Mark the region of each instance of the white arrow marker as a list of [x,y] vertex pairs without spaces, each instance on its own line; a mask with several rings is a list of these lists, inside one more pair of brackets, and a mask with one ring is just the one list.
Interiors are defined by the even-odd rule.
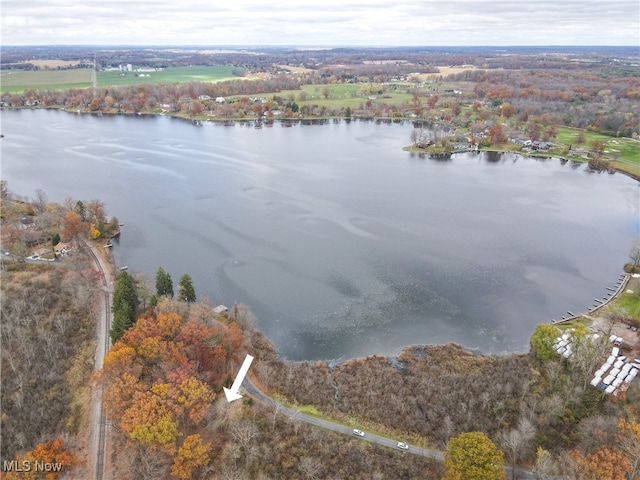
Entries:
[[253,358],[251,355],[247,354],[244,361],[232,386],[230,390],[223,386],[223,388],[227,401],[230,402],[242,398],[242,396],[238,392],[241,385],[244,379],[253,360]]

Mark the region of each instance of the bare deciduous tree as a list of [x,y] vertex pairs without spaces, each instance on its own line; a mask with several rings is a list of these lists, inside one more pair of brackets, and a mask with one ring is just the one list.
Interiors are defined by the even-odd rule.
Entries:
[[633,243],[629,256],[634,266],[636,266],[640,265],[640,240],[638,240]]
[[610,346],[605,336],[595,340],[589,335],[581,335],[573,334],[573,347],[574,351],[570,358],[572,364],[575,368],[575,372],[581,377],[575,380],[581,380],[583,389],[586,389],[594,371],[597,369]]
[[516,428],[502,433],[501,440],[501,444],[507,451],[511,459],[512,470],[514,480],[516,477],[516,470],[517,460],[521,453],[529,444],[534,437],[536,432],[535,426],[525,417],[521,417]]
[[252,312],[250,308],[245,305],[241,304],[234,304],[231,310],[230,314],[238,326],[245,331],[254,329],[256,319]]
[[45,192],[40,189],[35,190],[36,196],[33,202],[36,209],[40,214],[44,213],[46,209],[48,202],[48,198]]
[[307,479],[312,480],[317,479],[322,469],[322,464],[317,458],[313,457],[304,457],[300,462],[298,466],[302,472],[306,475]]
[[549,451],[542,448],[538,448],[536,461],[534,467],[533,471],[537,478],[541,480],[545,480],[552,477],[551,476],[553,473],[553,463],[554,465],[553,457]]
[[231,429],[231,435],[234,441],[238,443],[242,448],[245,459],[245,466],[247,469],[251,458],[249,447],[249,443],[261,434],[255,424],[247,420],[243,420],[233,425]]
[[242,480],[246,479],[246,476],[238,467],[229,465],[223,465],[221,473],[221,478],[224,480]]

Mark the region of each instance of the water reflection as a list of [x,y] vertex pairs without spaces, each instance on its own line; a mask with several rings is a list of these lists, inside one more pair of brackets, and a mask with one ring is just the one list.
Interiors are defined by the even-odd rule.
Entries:
[[590,175],[583,164],[489,152],[456,154],[444,161],[404,151],[415,123],[408,121],[300,121],[290,126],[267,120],[225,125],[206,123],[197,128],[188,122],[162,117],[112,116],[94,117],[51,111],[3,111],[2,171],[12,190],[28,196],[41,187],[52,200],[100,198],[126,225],[114,252],[119,263],[152,276],[160,265],[176,279],[187,272],[193,277],[198,297],[229,305],[237,301],[252,306],[259,325],[288,359],[345,358],[374,353],[393,354],[406,344],[455,342],[486,352],[525,350],[534,326],[570,311],[584,311],[619,274],[637,230],[637,183],[621,175]]
[[503,161],[504,159],[502,153],[497,152],[493,151],[489,151],[484,153],[484,158],[487,163],[499,163]]

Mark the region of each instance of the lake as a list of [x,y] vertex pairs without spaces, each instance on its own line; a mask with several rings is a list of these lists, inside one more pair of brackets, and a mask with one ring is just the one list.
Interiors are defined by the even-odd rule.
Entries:
[[170,273],[175,285],[184,272],[192,276],[198,297],[230,306],[235,302],[250,306],[261,329],[286,359],[346,359],[375,353],[394,355],[405,345],[455,342],[484,353],[526,351],[534,325],[587,310],[595,298],[603,298],[620,275],[633,241],[638,238],[639,184],[622,174],[592,173],[584,165],[552,159],[533,159],[514,154],[457,154],[447,161],[420,158],[401,149],[410,143],[411,123],[331,122],[322,125],[280,124],[256,128],[251,124],[194,124],[169,117],[80,115],[50,110],[2,111],[2,177],[17,194],[31,196],[42,188],[51,201],[100,199],[107,204],[107,213],[125,224],[114,254],[118,263],[152,278],[160,265]]

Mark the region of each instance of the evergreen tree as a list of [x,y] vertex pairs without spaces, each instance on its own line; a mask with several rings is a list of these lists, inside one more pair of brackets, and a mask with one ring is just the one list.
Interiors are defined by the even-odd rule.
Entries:
[[179,287],[178,300],[184,301],[188,303],[192,303],[196,301],[196,296],[193,284],[192,279],[189,274],[184,274],[180,279],[179,283]]
[[117,276],[112,302],[113,320],[112,327],[109,334],[113,344],[123,335],[126,330],[132,326],[135,321],[135,315],[138,302],[138,297],[134,279],[126,272],[122,272]]
[[124,335],[125,331],[133,325],[132,316],[133,318],[131,307],[127,303],[123,303],[120,308],[114,310],[112,327],[109,333],[112,344],[119,340]]
[[159,267],[156,274],[156,293],[158,297],[166,296],[173,299],[174,294],[173,285],[171,277],[169,273],[165,271],[162,267]]
[[151,295],[151,296],[149,300],[149,309],[158,305],[158,299],[156,295]]
[[75,205],[75,212],[81,216],[83,221],[86,217],[86,208],[83,202],[79,200],[78,200]]

